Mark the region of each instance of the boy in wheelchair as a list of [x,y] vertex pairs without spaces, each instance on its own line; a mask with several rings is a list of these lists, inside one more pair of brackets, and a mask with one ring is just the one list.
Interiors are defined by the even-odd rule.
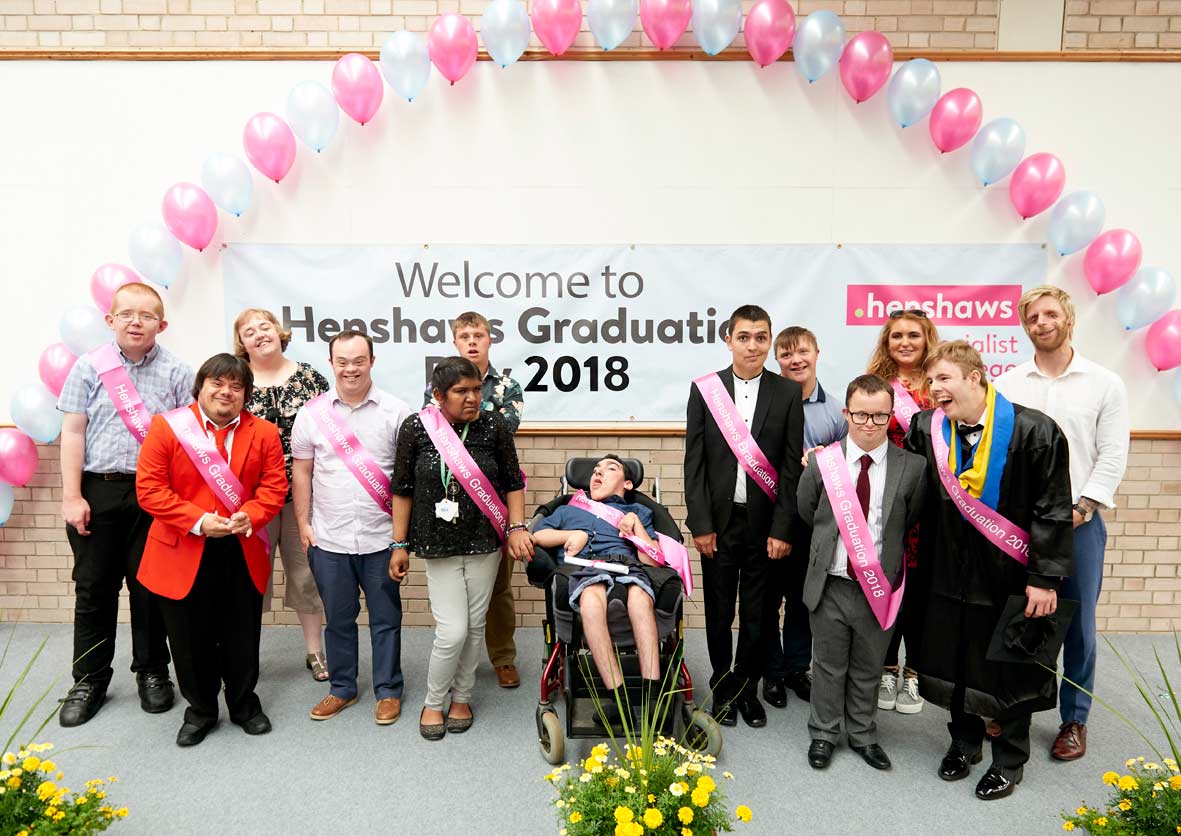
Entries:
[[571,608],[581,616],[582,630],[600,676],[612,693],[604,696],[604,705],[627,704],[619,690],[624,682],[608,629],[608,605],[612,600],[624,602],[632,629],[643,685],[643,702],[655,707],[661,683],[658,629],[654,609],[654,591],[671,570],[656,563],[626,538],[632,535],[653,549],[657,548],[652,512],[642,505],[625,501],[626,492],[633,488],[633,479],[625,463],[616,455],[608,454],[596,463],[589,485],[590,498],[624,513],[616,527],[584,509],[567,503],[539,521],[533,532],[534,543],[546,549],[561,549],[562,555],[624,565],[626,574],[594,566],[581,567],[570,574],[569,595]]

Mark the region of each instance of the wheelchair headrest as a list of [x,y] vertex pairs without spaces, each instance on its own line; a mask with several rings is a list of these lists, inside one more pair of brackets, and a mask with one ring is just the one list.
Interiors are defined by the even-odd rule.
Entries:
[[[572,489],[581,489],[589,492],[589,484],[595,466],[603,457],[577,457],[566,460],[565,477],[568,484]],[[639,489],[643,481],[644,473],[643,463],[639,459],[621,457],[627,478],[633,482],[633,490]]]

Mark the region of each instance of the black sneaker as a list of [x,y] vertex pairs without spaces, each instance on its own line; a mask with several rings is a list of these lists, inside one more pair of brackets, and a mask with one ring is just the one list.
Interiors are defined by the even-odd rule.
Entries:
[[62,727],[77,727],[87,722],[98,712],[105,700],[106,692],[106,686],[98,686],[91,682],[84,680],[75,684],[64,698],[60,700],[61,706],[58,716],[59,722]]
[[139,695],[142,709],[148,713],[161,713],[169,711],[175,703],[175,691],[173,683],[167,673],[138,673],[136,677]]

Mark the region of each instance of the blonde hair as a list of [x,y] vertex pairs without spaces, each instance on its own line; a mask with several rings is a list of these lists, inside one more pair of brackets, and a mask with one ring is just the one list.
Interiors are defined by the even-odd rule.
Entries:
[[460,314],[453,320],[452,325],[453,333],[457,332],[463,327],[482,327],[490,336],[491,332],[491,328],[489,320],[480,313],[473,311],[468,311]]
[[[867,367],[867,374],[877,375],[888,381],[894,380],[898,375],[898,366],[889,353],[889,336],[893,325],[907,320],[918,324],[923,334],[924,340],[923,356],[919,359],[919,367],[924,368],[930,354],[939,341],[937,329],[930,317],[905,315],[887,319],[880,330],[875,348]],[[925,379],[921,390],[927,391]]]
[[988,388],[986,367],[979,352],[966,341],[962,340],[954,340],[940,343],[928,353],[923,368],[927,373],[938,362],[945,361],[957,366],[966,378],[973,370],[980,373],[981,387]]
[[814,333],[810,330],[801,326],[791,326],[783,330],[776,336],[774,346],[776,354],[782,350],[793,351],[803,342],[809,342],[813,348],[819,351],[818,341]]
[[162,298],[157,291],[145,283],[141,282],[130,282],[119,287],[113,295],[109,314],[115,315],[118,300],[121,294],[128,293],[149,297],[155,300],[159,315],[163,320],[164,314],[164,306]]
[[240,335],[240,329],[250,318],[261,317],[271,322],[279,335],[281,350],[285,351],[289,344],[291,337],[291,331],[283,329],[275,314],[266,309],[258,308],[248,308],[238,313],[233,326],[233,350],[235,355],[241,358],[249,360],[248,353],[245,348]]
[[1076,318],[1076,310],[1071,297],[1065,290],[1051,285],[1040,285],[1024,292],[1018,301],[1018,314],[1023,329],[1028,333],[1027,313],[1030,306],[1040,299],[1047,296],[1056,300],[1062,308],[1072,331]]

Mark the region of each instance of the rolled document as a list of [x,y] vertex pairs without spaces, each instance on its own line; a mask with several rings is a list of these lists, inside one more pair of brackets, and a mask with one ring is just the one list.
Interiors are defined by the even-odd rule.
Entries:
[[564,563],[580,566],[596,568],[620,574],[629,574],[629,569],[627,565],[613,562],[596,560],[587,560],[582,558],[571,556],[564,556]]

